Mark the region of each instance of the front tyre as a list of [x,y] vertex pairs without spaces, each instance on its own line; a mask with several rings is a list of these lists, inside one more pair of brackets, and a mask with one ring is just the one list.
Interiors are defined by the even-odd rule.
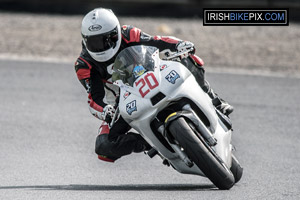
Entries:
[[234,155],[232,153],[232,165],[230,169],[233,174],[235,179],[235,183],[237,183],[241,178],[243,173],[243,169],[242,167]]
[[235,179],[232,173],[225,164],[212,150],[209,146],[204,144],[201,139],[197,136],[185,120],[184,118],[180,117],[172,122],[169,126],[169,132],[184,150],[188,156],[199,168],[206,176],[208,178],[213,182],[215,186],[222,190],[229,189],[235,184]]

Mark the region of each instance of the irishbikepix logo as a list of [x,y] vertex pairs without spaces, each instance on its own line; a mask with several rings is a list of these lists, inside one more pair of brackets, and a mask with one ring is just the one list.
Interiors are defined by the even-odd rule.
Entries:
[[258,25],[265,26],[289,26],[289,14],[288,16],[289,10],[287,9],[221,9],[211,8],[209,9],[203,9],[203,26],[213,26],[217,25],[222,26],[230,26],[243,25],[254,26]]

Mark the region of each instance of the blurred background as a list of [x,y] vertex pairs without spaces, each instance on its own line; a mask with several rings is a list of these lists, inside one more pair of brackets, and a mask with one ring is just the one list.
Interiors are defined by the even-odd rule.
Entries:
[[[246,7],[251,8],[261,7],[266,8],[274,8],[278,7],[283,8],[289,8],[295,11],[300,8],[300,0],[221,0],[67,0],[63,1],[59,0],[45,0],[41,1],[37,0],[0,0],[1,4],[1,9],[5,9],[17,11],[40,12],[49,12],[67,14],[83,14],[96,7],[102,6],[103,7],[108,7],[112,9],[120,15],[131,15],[129,16],[137,15],[157,17],[165,16],[180,17],[184,16],[188,17],[195,16],[202,17],[202,8],[209,8],[213,7],[222,8],[227,7],[231,8],[236,7],[242,8]],[[297,12],[293,12],[296,16]]]
[[[111,8],[119,18],[121,23],[136,26],[151,35],[170,35],[193,42],[197,49],[197,54],[204,59],[207,69],[234,70],[249,70],[254,73],[271,72],[282,74],[294,75],[300,73],[300,54],[300,28],[298,22],[300,18],[300,0],[229,0],[225,1],[219,0],[103,0],[42,0],[0,0],[0,26],[1,30],[0,41],[1,45],[0,58],[9,59],[46,60],[60,62],[73,62],[79,54],[81,49],[80,27],[83,16],[92,9],[96,7],[102,7]],[[237,26],[215,26],[209,27],[203,26],[202,17],[203,8],[232,8],[236,7],[251,8],[289,8],[290,26],[249,26],[245,27]]]

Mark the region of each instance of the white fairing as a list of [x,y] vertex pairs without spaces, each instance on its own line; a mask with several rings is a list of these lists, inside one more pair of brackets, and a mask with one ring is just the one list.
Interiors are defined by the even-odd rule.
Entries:
[[[230,169],[231,163],[231,147],[230,143],[231,139],[231,132],[230,130],[226,132],[222,126],[209,97],[198,85],[194,77],[185,66],[178,62],[160,60],[157,53],[155,56],[155,67],[154,72],[150,71],[145,73],[137,79],[132,87],[122,84],[122,80],[114,82],[121,88],[119,109],[121,114],[126,121],[145,138],[148,143],[152,146],[165,158],[173,165],[176,170],[182,173],[204,175],[195,165],[191,168],[187,167],[177,154],[169,151],[156,137],[150,127],[150,123],[155,117],[159,111],[163,110],[170,102],[186,97],[196,103],[210,121],[211,125],[210,129],[218,143],[214,148],[217,153],[227,165]],[[161,92],[167,96],[154,106],[152,104],[150,99],[159,92]]]

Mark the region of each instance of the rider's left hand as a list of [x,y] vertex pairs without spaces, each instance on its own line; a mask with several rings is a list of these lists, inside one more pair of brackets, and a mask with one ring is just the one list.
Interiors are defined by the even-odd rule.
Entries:
[[194,54],[195,50],[194,44],[192,42],[186,41],[181,41],[183,42],[179,42],[176,47],[177,51],[178,52],[182,52],[190,50],[192,51],[189,53]]

